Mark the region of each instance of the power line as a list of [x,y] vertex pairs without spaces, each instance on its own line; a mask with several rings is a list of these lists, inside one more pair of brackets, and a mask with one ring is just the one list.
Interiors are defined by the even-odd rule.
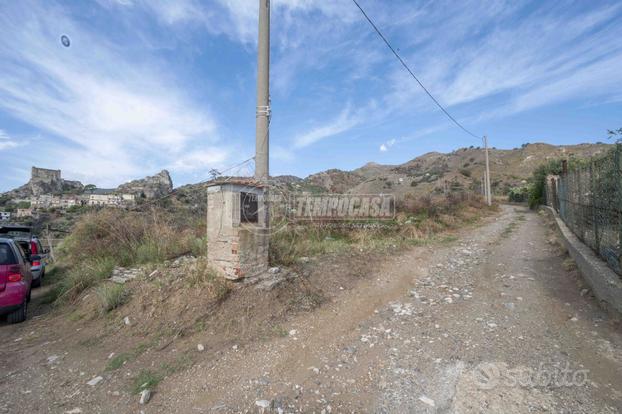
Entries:
[[[146,202],[127,209],[129,211],[133,211],[141,209],[155,204],[176,194],[181,187],[178,187],[170,192],[158,198],[150,200]],[[219,172],[221,175],[229,171],[243,166],[253,160],[256,157],[251,157],[237,164],[231,166]],[[194,185],[202,185],[214,180],[215,179],[209,179],[193,184]],[[222,181],[226,182],[232,179],[234,177],[229,177]]]
[[360,5],[357,0],[352,0],[372,27],[396,57],[402,65],[416,81],[419,85],[449,119],[461,129],[472,137],[480,139],[481,137],[474,134],[467,129],[454,118],[438,101],[423,84],[417,77],[389,42],[376,25]]

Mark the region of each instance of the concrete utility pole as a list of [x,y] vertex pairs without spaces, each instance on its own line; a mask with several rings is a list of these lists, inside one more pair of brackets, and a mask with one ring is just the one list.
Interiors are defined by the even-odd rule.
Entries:
[[269,88],[270,39],[270,0],[259,0],[259,26],[258,49],[257,96],[256,121],[256,144],[255,167],[255,177],[258,181],[267,182],[269,175],[269,123],[271,111],[270,107]]
[[486,170],[485,177],[486,197],[486,201],[489,207],[492,203],[492,199],[490,179],[489,155],[488,152],[488,141],[487,136],[484,136],[483,139],[484,140],[485,154]]

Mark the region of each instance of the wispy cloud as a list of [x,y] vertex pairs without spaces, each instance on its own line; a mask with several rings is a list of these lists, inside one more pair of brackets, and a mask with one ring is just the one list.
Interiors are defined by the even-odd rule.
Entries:
[[14,148],[19,146],[20,144],[15,140],[10,137],[9,137],[7,133],[1,129],[0,130],[0,151]]
[[[622,60],[622,48],[617,40],[622,36],[622,30],[616,18],[622,9],[620,4],[604,5],[585,13],[568,12],[565,2],[556,5],[542,3],[530,13],[518,18],[513,13],[524,12],[506,4],[502,8],[494,7],[487,13],[477,16],[467,12],[458,16],[429,14],[425,16],[437,37],[434,42],[418,47],[416,51],[403,51],[422,80],[443,104],[450,107],[464,105],[491,98],[499,99],[515,112],[527,110],[563,99],[592,96],[605,97],[615,93],[616,89],[609,87],[622,81],[622,72],[612,70]],[[387,103],[398,111],[410,108],[418,111],[435,108],[416,84],[400,68],[396,68],[390,76],[392,91],[387,97]],[[475,35],[476,41],[455,37],[455,27],[461,32],[468,31]],[[510,111],[499,111],[497,102],[489,111],[501,116]],[[573,80],[580,80],[579,85],[572,86]],[[468,8],[471,3],[466,2],[463,6]],[[429,31],[424,25],[423,32]]]
[[319,141],[342,133],[351,129],[361,122],[361,118],[353,113],[349,105],[347,105],[336,118],[322,126],[316,127],[296,137],[294,141],[294,147],[298,149],[306,147]]
[[[4,62],[0,77],[0,108],[15,117],[52,134],[73,142],[74,146],[60,153],[71,154],[72,158],[62,157],[64,169],[71,173],[83,175],[85,171],[90,171],[104,184],[113,184],[145,173],[145,164],[174,164],[179,155],[204,143],[214,143],[217,139],[215,118],[206,106],[200,106],[185,95],[177,86],[174,78],[168,75],[162,62],[142,56],[139,62],[122,53],[122,49],[69,18],[62,7],[53,5],[42,8],[38,3],[20,2],[0,5],[0,59]],[[59,42],[59,27],[72,38],[72,45],[66,49]],[[201,163],[188,163],[183,168],[203,168]],[[102,167],[96,171],[88,166],[98,165]],[[84,160],[89,160],[89,164],[81,168]]]

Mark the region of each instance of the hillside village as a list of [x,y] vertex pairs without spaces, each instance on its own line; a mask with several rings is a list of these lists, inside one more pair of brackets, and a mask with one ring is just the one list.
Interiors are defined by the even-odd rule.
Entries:
[[62,211],[84,206],[99,207],[130,208],[140,201],[151,199],[170,193],[173,187],[168,171],[164,170],[154,176],[129,182],[114,189],[106,189],[98,188],[93,185],[84,185],[78,181],[71,181],[63,179],[60,170],[52,170],[32,166],[31,177],[28,183],[23,186],[0,195],[0,205],[5,206],[1,216],[2,220],[21,219],[35,216],[41,211],[53,209]]

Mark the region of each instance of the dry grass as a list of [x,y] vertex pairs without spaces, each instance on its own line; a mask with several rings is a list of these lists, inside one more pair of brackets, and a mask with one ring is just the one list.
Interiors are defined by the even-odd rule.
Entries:
[[185,276],[185,280],[190,288],[194,288],[199,289],[209,297],[214,298],[218,301],[224,300],[231,291],[232,287],[231,283],[218,274],[216,270],[209,266],[207,260],[204,258],[199,258],[197,262],[187,266],[184,270]]
[[462,193],[439,197],[422,197],[418,198],[408,197],[397,204],[396,218],[391,221],[363,223],[357,222],[341,222],[339,227],[329,227],[322,224],[292,225],[285,230],[277,233],[271,238],[270,251],[271,264],[288,266],[294,264],[302,257],[307,257],[330,253],[336,253],[355,249],[359,251],[368,251],[399,248],[404,246],[424,244],[442,237],[447,232],[475,222],[485,215],[497,210],[497,206],[489,207],[485,205],[481,197]]
[[166,211],[154,208],[147,212],[134,212],[117,209],[106,209],[85,214],[76,225],[69,237],[64,240],[57,253],[58,265],[63,268],[63,274],[58,278],[58,282],[47,300],[52,302],[59,301],[71,301],[83,291],[98,284],[102,280],[108,277],[115,266],[127,267],[151,263],[157,263],[188,253],[202,253],[205,242],[201,237],[204,232],[203,226],[190,226],[176,223]]
[[113,283],[107,283],[99,286],[94,290],[98,299],[100,313],[105,314],[122,305],[129,299],[129,292],[124,285]]

